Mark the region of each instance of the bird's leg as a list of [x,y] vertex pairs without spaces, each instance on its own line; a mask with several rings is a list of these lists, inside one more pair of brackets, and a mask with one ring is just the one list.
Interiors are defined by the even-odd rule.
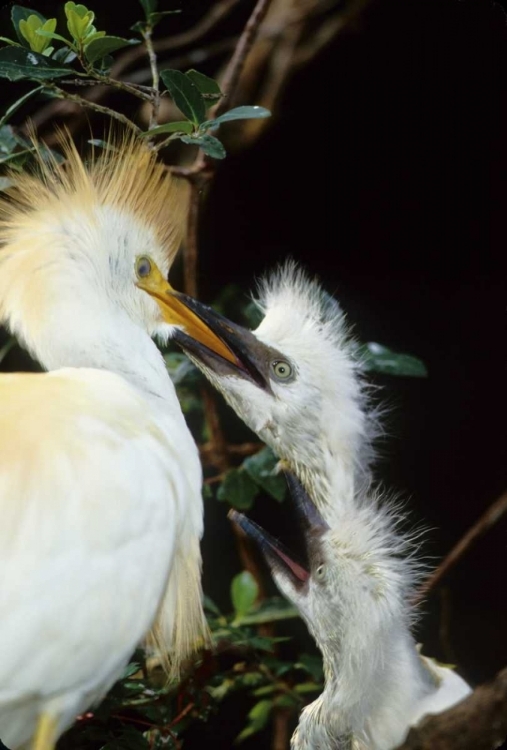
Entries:
[[42,713],[39,717],[36,730],[33,741],[32,750],[54,750],[58,723],[57,718],[53,715],[49,713]]

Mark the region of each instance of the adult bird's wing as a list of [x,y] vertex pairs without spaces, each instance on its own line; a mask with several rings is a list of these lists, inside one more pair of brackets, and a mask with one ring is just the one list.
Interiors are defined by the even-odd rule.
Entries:
[[0,739],[13,750],[29,740],[34,730],[38,714],[49,706],[61,716],[60,729],[72,724],[73,716],[105,693],[118,676],[136,645],[149,630],[167,585],[187,490],[184,468],[178,464],[177,434],[172,442],[159,428],[157,420],[139,394],[117,375],[95,370],[66,370],[43,374],[0,375]]

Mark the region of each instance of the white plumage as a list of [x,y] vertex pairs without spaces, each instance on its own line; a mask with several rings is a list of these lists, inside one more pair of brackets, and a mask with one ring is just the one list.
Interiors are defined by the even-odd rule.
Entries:
[[145,146],[128,137],[85,166],[71,143],[66,143],[67,167],[40,162],[38,175],[14,175],[17,186],[0,206],[0,318],[50,373],[0,375],[0,569],[0,738],[12,750],[27,747],[34,736],[36,750],[49,750],[78,713],[103,696],[122,671],[137,644],[151,630],[150,641],[163,655],[168,652],[174,669],[207,635],[201,600],[199,540],[203,530],[200,462],[162,358],[151,338],[155,333],[167,338],[175,328],[163,319],[193,327],[177,314],[178,301],[166,283],[165,297],[157,302],[137,286],[146,269],[146,257],[140,265],[139,255],[152,255],[166,275],[176,250],[184,215],[184,200],[171,178]]
[[370,465],[373,456],[372,443],[377,433],[377,414],[370,408],[359,373],[360,365],[338,304],[290,263],[262,284],[259,304],[265,316],[253,335],[194,302],[193,307],[239,358],[237,366],[177,333],[180,342],[236,411],[271,447],[303,484],[291,479],[299,509],[304,508],[309,570],[292,565],[286,551],[278,555],[279,543],[239,514],[232,514],[245,531],[259,540],[280,590],[299,608],[323,655],[326,681],[324,693],[303,712],[291,745],[297,750],[349,748],[356,750],[389,750],[401,743],[410,726],[427,713],[442,711],[467,695],[471,688],[454,672],[420,656],[411,632],[414,616],[409,601],[421,572],[410,540],[397,529],[404,514],[372,488]]

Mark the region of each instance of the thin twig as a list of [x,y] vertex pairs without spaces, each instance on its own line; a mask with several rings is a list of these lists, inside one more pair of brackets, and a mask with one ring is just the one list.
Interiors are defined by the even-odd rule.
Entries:
[[[197,277],[198,273],[197,260],[198,254],[197,237],[201,199],[201,195],[206,185],[212,180],[215,170],[215,162],[205,156],[200,149],[191,168],[183,169],[173,169],[172,171],[190,180],[192,186],[191,199],[187,229],[187,239],[183,253],[183,261],[185,285],[185,291],[192,296],[197,290]],[[260,25],[269,7],[271,0],[258,0],[250,17],[238,41],[237,45],[223,76],[221,87],[224,97],[208,112],[211,120],[229,107],[234,98],[238,84],[240,75],[245,63],[246,58],[257,36]]]
[[434,572],[428,578],[422,585],[416,594],[413,600],[413,604],[418,604],[425,598],[464,555],[475,542],[479,538],[500,520],[507,511],[507,492],[504,492],[486,511],[466,533],[459,541]]
[[224,96],[210,112],[210,120],[218,116],[231,107],[238,85],[239,79],[244,67],[246,59],[256,39],[261,24],[271,3],[271,0],[258,0],[256,5],[241,35],[234,53],[225,71],[221,84],[221,89]]
[[84,107],[100,113],[117,120],[140,135],[142,131],[128,118],[124,115],[114,110],[83,98],[77,95],[69,93],[52,83],[45,84],[58,98],[78,104],[80,107]]
[[150,64],[152,80],[153,95],[152,98],[152,109],[149,122],[149,127],[150,129],[154,127],[158,124],[158,118],[160,106],[159,77],[159,73],[157,63],[157,57],[154,48],[152,37],[152,26],[148,24],[144,27],[143,35]]

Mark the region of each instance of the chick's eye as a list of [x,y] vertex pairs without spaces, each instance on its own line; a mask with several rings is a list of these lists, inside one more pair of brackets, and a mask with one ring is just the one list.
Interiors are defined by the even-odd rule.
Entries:
[[278,361],[274,361],[271,366],[274,374],[279,380],[286,380],[291,377],[293,371],[291,365],[285,361],[280,360]]
[[325,574],[325,567],[322,563],[321,565],[319,565],[316,571],[316,574],[319,579],[323,579]]
[[150,259],[146,256],[139,256],[136,260],[136,274],[138,278],[143,278],[148,277],[152,270],[152,264]]

